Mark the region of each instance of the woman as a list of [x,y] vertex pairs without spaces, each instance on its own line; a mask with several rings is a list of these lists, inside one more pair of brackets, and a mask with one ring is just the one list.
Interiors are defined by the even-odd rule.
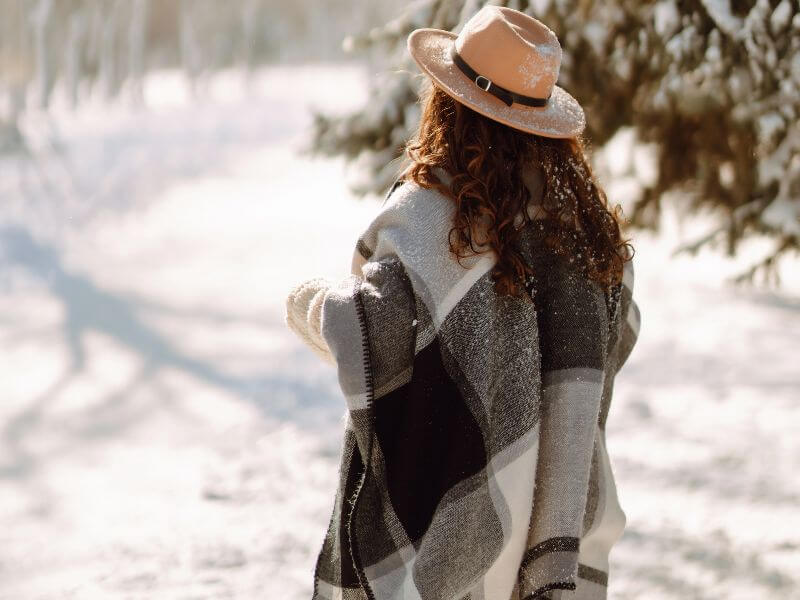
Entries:
[[474,15],[458,35],[434,29],[415,30],[408,39],[409,52],[430,80],[416,137],[405,148],[409,163],[393,186],[379,212],[357,241],[349,276],[338,282],[317,278],[296,285],[287,298],[287,323],[321,356],[335,365],[347,407],[339,483],[328,529],[316,562],[313,598],[459,599],[606,598],[609,554],[625,525],[605,445],[605,425],[615,376],[630,353],[639,331],[639,310],[632,298],[633,274],[631,250],[584,157],[580,138],[585,116],[576,100],[556,84],[562,53],[555,34],[539,21],[515,10],[488,5]]

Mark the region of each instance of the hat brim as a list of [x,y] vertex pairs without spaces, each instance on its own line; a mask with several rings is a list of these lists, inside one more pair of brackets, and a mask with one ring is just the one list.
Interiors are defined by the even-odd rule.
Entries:
[[585,115],[581,106],[575,98],[557,84],[553,86],[552,95],[544,107],[531,107],[515,104],[509,106],[492,94],[481,89],[456,66],[450,56],[450,50],[457,35],[448,31],[430,28],[416,29],[409,35],[407,43],[410,55],[424,73],[455,100],[492,119],[517,129],[547,137],[560,138],[574,137],[585,129]]

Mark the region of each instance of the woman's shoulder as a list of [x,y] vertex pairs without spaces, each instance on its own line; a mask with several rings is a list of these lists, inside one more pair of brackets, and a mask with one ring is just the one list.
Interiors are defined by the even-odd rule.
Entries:
[[[403,173],[392,183],[379,212],[390,211],[418,216],[431,216],[443,213],[452,213],[455,208],[451,199],[437,189],[424,187]],[[443,175],[439,175],[443,182],[449,183],[449,178],[445,179]],[[444,174],[446,172],[436,169]]]
[[359,238],[351,271],[357,275],[374,276],[383,261],[399,261],[410,279],[413,289],[433,317],[434,322],[438,323],[481,276],[490,271],[496,260],[493,253],[470,255],[457,260],[450,251],[449,239],[455,212],[455,203],[443,192],[422,186],[412,180],[405,179],[393,184],[379,212]]
[[431,250],[435,247],[440,250],[443,243],[446,246],[454,215],[455,207],[451,199],[438,190],[424,187],[412,180],[398,178],[391,186],[379,209],[360,236],[360,244],[364,250],[377,251],[381,240],[391,240],[395,243],[404,245],[409,249],[415,248]]
[[494,256],[474,255],[463,258],[459,264],[450,253],[449,239],[456,205],[447,195],[435,189],[426,188],[411,180],[404,180],[394,184],[377,214],[359,237],[352,267],[353,273],[359,273],[367,261],[377,261],[389,256],[397,256],[412,273],[412,279],[430,289],[449,289],[453,283],[464,276],[464,269],[478,273],[473,269],[484,270],[494,262]]

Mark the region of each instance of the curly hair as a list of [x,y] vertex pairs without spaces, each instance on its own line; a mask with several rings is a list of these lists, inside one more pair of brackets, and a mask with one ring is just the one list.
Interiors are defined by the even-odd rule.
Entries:
[[[624,262],[633,258],[633,248],[629,241],[621,239],[620,222],[625,224],[619,204],[609,211],[606,195],[597,182],[584,154],[586,143],[581,136],[569,138],[551,138],[521,131],[488,118],[457,101],[429,80],[421,95],[422,111],[416,135],[406,143],[404,151],[412,163],[403,176],[423,187],[437,189],[456,203],[455,222],[449,233],[449,246],[459,263],[465,256],[494,250],[498,258],[491,274],[497,294],[522,296],[526,279],[534,273],[535,265],[528,265],[516,245],[522,229],[518,219],[521,213],[524,225],[532,220],[528,210],[531,194],[521,175],[523,169],[540,165],[543,183],[542,209],[545,214],[540,223],[543,243],[555,253],[579,264],[588,277],[598,282],[606,292],[621,281]],[[453,176],[448,187],[433,171],[437,166]],[[483,250],[475,249],[476,232],[484,232],[484,239],[477,243]]]

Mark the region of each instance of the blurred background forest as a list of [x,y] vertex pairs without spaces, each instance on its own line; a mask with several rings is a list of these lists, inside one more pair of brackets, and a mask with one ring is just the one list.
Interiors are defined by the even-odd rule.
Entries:
[[[456,30],[486,2],[479,0],[228,0],[0,0],[0,383],[0,598],[309,598],[315,558],[332,508],[344,407],[335,373],[292,335],[283,322],[285,293],[306,276],[346,276],[353,245],[398,171],[400,152],[420,117],[416,93],[422,78],[406,50],[406,36],[418,26]],[[638,260],[634,293],[643,315],[640,339],[617,383],[608,426],[608,446],[628,527],[611,557],[610,598],[632,600],[794,597],[800,589],[800,437],[800,379],[795,362],[800,338],[800,7],[797,0],[511,0],[494,2],[529,12],[555,30],[564,51],[559,82],[585,106],[590,157],[612,204],[622,205]]]
[[[589,143],[599,148],[623,128],[630,127],[638,142],[650,145],[657,166],[629,203],[629,217],[636,226],[655,228],[664,192],[679,189],[692,197],[688,212],[715,212],[717,225],[681,250],[693,252],[704,244],[716,244],[733,254],[738,241],[752,234],[768,235],[774,242],[772,251],[739,278],[776,278],[775,258],[797,252],[800,233],[800,60],[800,17],[796,0],[667,0],[645,3],[622,0],[600,3],[577,0],[511,0],[496,3],[531,12],[548,23],[567,47],[559,81],[587,107]],[[405,51],[405,37],[417,26],[456,30],[482,3],[476,0],[418,0],[404,4],[345,0],[304,0],[287,4],[269,0],[151,2],[147,0],[2,0],[0,55],[0,152],[26,148],[18,118],[28,107],[48,108],[57,80],[72,107],[94,93],[142,102],[142,77],[153,69],[180,68],[195,93],[211,73],[236,66],[247,73],[266,63],[343,58],[344,53],[370,56],[385,73],[372,81],[369,105],[349,115],[330,118],[322,110],[315,121],[315,148],[356,161],[361,177],[351,185],[356,193],[380,193],[390,185],[402,143],[409,138],[418,119],[414,65]]]

